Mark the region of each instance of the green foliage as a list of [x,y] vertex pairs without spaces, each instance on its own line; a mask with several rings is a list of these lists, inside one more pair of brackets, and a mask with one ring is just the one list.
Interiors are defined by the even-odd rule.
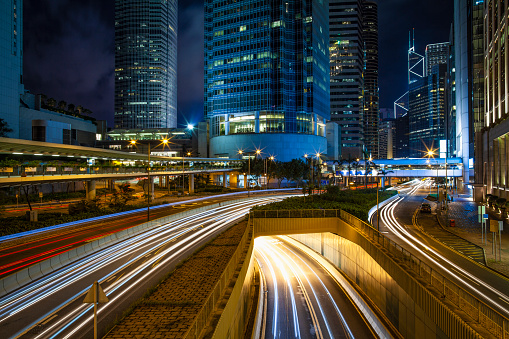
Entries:
[[[370,208],[376,205],[376,189],[370,189],[350,191],[342,190],[334,186],[328,188],[327,193],[319,195],[315,195],[306,197],[291,197],[279,202],[254,207],[253,210],[281,210],[298,209],[302,210],[309,209],[341,209],[363,220],[367,221],[368,213]],[[396,194],[396,191],[379,191],[379,200],[382,201]]]
[[3,119],[0,118],[0,137],[8,137],[7,134],[13,132],[13,129],[9,127],[8,123]]
[[76,203],[70,204],[69,205],[68,209],[70,215],[74,215],[90,213],[97,213],[101,211],[100,205],[99,203],[99,199],[87,200],[84,199]]
[[128,202],[137,199],[133,195],[134,189],[131,188],[129,183],[124,183],[118,185],[119,190],[113,193],[110,198],[109,207],[116,208],[121,210],[125,210]]

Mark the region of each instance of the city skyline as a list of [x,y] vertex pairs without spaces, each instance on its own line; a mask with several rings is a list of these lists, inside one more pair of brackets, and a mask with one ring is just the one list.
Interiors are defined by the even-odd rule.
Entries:
[[[37,2],[33,0],[24,0],[25,22],[24,75],[26,89],[35,93],[42,93],[59,100],[80,104],[92,110],[95,118],[108,120],[108,125],[113,128],[114,71],[114,2],[93,1],[78,3],[65,0]],[[379,2],[380,52],[380,107],[392,107],[392,102],[405,91],[406,53],[408,42],[408,31],[415,27],[417,45],[416,50],[423,54],[426,44],[447,41],[452,20],[452,4],[444,4],[440,1],[431,1],[442,6],[440,11],[433,11],[434,5],[428,1],[410,3],[400,0]],[[178,126],[183,127],[187,122],[198,123],[203,115],[203,1],[193,0],[179,3],[178,82]]]

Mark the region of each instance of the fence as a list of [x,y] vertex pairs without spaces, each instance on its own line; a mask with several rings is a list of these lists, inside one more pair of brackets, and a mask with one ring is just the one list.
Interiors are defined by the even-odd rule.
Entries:
[[[248,241],[252,241],[253,237],[253,227],[248,221],[248,225],[244,234],[237,248],[214,287],[187,333],[185,334],[184,338],[199,338],[200,334],[207,325],[210,316],[215,309],[217,302],[223,298],[224,292],[236,270],[239,263],[244,259],[246,255],[245,251]],[[248,264],[248,261],[244,263]]]
[[388,252],[398,263],[404,270],[411,271],[418,276],[421,280],[437,289],[442,295],[447,300],[463,311],[466,314],[475,322],[479,324],[488,331],[495,337],[505,339],[509,338],[509,319],[446,277],[393,241],[378,231],[371,225],[342,210],[258,210],[250,212],[250,217],[256,218],[339,218],[356,229],[373,243],[377,244]]

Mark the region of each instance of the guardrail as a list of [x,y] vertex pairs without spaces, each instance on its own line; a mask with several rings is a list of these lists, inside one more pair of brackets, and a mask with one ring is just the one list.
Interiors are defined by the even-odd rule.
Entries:
[[446,277],[393,241],[378,231],[371,225],[342,210],[258,210],[250,212],[250,217],[257,218],[339,218],[355,228],[369,240],[384,249],[400,262],[399,263],[402,268],[415,274],[425,282],[429,284],[438,290],[444,298],[460,309],[474,321],[479,324],[497,338],[509,339],[509,319]]
[[253,227],[248,221],[248,225],[240,242],[237,248],[210,294],[207,298],[203,306],[188,331],[184,336],[184,338],[199,338],[201,333],[208,323],[210,315],[214,312],[217,302],[223,298],[225,289],[228,287],[230,281],[245,253],[246,246],[249,241],[253,239]]

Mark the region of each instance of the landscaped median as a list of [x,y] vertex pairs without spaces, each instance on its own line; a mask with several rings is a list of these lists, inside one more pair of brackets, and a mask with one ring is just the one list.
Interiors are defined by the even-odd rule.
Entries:
[[169,274],[156,286],[147,292],[145,296],[133,304],[126,312],[123,317],[107,334],[104,338],[196,338],[200,337],[211,338],[224,338],[227,332],[237,338],[244,337],[247,315],[252,306],[251,283],[255,277],[253,263],[251,259],[253,248],[253,231],[246,220],[233,226],[204,246]]

